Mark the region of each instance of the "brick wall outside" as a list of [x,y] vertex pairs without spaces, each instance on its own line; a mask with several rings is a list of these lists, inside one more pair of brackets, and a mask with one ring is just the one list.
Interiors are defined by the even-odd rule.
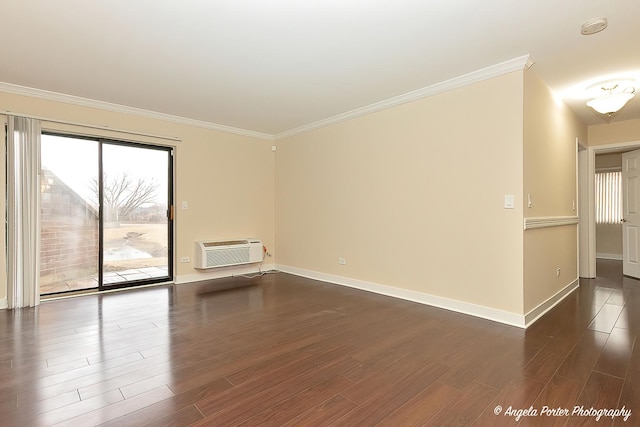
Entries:
[[84,201],[81,197],[48,171],[44,171],[47,185],[42,194],[41,203],[41,252],[40,271],[41,281],[45,283],[86,276],[97,272],[98,256],[98,218],[95,210]]

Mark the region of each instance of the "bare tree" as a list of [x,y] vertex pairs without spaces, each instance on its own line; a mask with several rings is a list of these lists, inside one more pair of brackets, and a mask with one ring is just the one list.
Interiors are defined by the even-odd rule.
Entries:
[[[112,177],[105,175],[103,180],[104,184],[103,196],[104,206],[104,213],[106,221],[112,222],[116,222],[129,219],[136,209],[147,203],[154,202],[158,185],[154,180],[148,180],[144,178],[139,178],[136,182],[126,172],[118,176]],[[95,194],[97,200],[99,192],[98,180],[94,178],[91,183],[91,190]]]

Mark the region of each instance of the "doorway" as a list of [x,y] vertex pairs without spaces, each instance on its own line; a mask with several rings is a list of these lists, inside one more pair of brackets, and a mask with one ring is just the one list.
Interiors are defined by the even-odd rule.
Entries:
[[41,144],[40,295],[48,295],[91,290],[102,290],[164,282],[173,280],[172,162],[172,148],[131,142],[48,133],[42,133]]
[[596,240],[596,258],[623,261],[622,222],[622,152],[615,152],[611,153],[595,154],[595,166]]
[[[586,155],[579,157],[580,169],[587,171],[580,176],[581,185],[584,189],[586,193],[584,200],[585,205],[581,205],[580,217],[580,221],[586,225],[586,230],[585,237],[580,239],[580,252],[581,256],[580,271],[580,277],[587,278],[595,278],[597,274],[596,270],[597,248],[595,185],[596,167],[596,155],[620,152],[619,153],[640,149],[640,141],[631,141],[628,142],[589,147],[586,151]],[[622,252],[622,257],[624,257],[624,248]]]

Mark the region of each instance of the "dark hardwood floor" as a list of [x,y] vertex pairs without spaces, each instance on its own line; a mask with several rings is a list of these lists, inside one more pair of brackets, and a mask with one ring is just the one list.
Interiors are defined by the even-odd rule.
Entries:
[[[235,278],[197,284],[157,287],[44,302],[39,308],[0,312],[0,426],[70,425],[149,426],[320,426],[410,426],[595,425],[595,416],[542,416],[543,407],[557,410],[626,408],[634,412],[627,420],[603,416],[597,424],[640,426],[640,348],[635,339],[640,330],[640,281],[622,277],[620,262],[598,261],[599,279],[581,281],[581,288],[526,331],[501,324],[396,299],[280,273],[253,279]],[[534,408],[539,416],[507,416],[511,410]]]

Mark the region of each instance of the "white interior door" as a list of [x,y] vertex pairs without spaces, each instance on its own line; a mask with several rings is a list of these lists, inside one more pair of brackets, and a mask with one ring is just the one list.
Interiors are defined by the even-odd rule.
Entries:
[[631,277],[640,278],[640,150],[637,150],[622,154],[622,179],[623,201],[623,222],[622,226],[623,236],[623,274]]

